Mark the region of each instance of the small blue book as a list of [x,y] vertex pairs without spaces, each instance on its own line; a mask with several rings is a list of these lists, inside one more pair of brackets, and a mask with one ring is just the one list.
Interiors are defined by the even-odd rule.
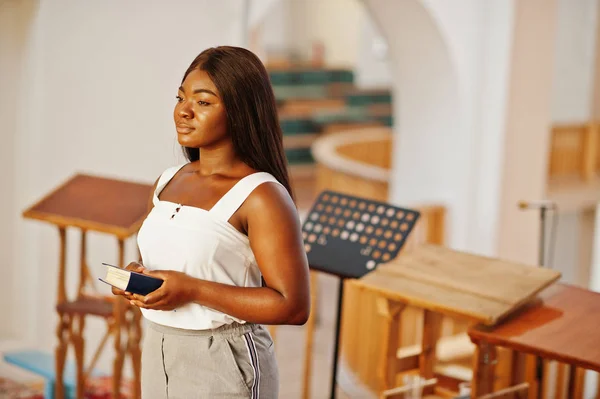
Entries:
[[158,278],[127,270],[105,263],[101,263],[106,266],[106,275],[104,279],[100,278],[98,279],[107,284],[128,292],[145,296],[159,288],[162,284],[163,280]]

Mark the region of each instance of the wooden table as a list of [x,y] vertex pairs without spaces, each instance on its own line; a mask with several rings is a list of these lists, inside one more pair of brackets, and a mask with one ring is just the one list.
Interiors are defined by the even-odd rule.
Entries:
[[[140,312],[120,298],[86,294],[85,288],[92,280],[86,261],[87,246],[86,233],[92,231],[110,234],[117,238],[119,266],[125,266],[124,241],[137,232],[147,213],[147,206],[151,193],[152,186],[148,185],[81,174],[77,174],[24,212],[23,217],[48,222],[58,227],[60,240],[60,253],[57,302],[56,308],[59,320],[56,332],[58,340],[55,352],[56,372],[55,398],[64,398],[63,372],[68,346],[73,344],[77,368],[77,398],[83,398],[85,378],[98,358],[103,347],[110,335],[114,338],[115,357],[113,365],[113,397],[118,397],[124,358],[128,353],[131,357],[134,370],[135,386],[135,396],[140,399],[140,352],[139,343],[141,335]],[[66,257],[67,250],[66,227],[74,227],[81,230],[80,270],[78,294],[74,300],[67,300],[65,287]],[[106,318],[108,325],[107,332],[96,352],[89,369],[84,371],[84,340],[83,335],[86,314]],[[124,346],[121,341],[121,330],[126,330],[129,336]]]
[[[396,374],[404,369],[418,368],[420,375],[426,379],[433,379],[436,345],[440,334],[441,320],[443,315],[478,323],[493,325],[560,277],[560,272],[455,251],[439,246],[424,244],[386,264],[381,265],[373,272],[358,280],[349,282],[379,293],[378,311],[381,317],[383,346],[379,361],[380,389],[388,389],[394,386]],[[424,309],[424,320],[421,353],[405,359],[397,359],[398,339],[400,326],[400,314],[409,305]],[[425,394],[433,393],[433,387],[425,389]]]
[[490,391],[494,373],[494,363],[496,347],[503,347],[530,355],[527,361],[526,379],[534,389],[530,389],[530,398],[537,397],[536,370],[536,357],[568,364],[572,366],[568,398],[581,398],[583,386],[583,370],[588,369],[600,372],[600,294],[565,284],[556,284],[539,295],[538,299],[529,304],[505,321],[494,327],[478,326],[469,329],[468,333],[471,339],[477,346],[473,383],[474,396],[484,394]]

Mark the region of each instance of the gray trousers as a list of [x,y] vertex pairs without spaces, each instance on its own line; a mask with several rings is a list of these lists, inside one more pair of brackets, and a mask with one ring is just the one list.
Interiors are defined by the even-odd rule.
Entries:
[[279,378],[272,340],[267,330],[260,325],[235,323],[212,330],[186,330],[163,326],[147,321],[142,348],[142,399],[244,398],[269,399],[278,398]]

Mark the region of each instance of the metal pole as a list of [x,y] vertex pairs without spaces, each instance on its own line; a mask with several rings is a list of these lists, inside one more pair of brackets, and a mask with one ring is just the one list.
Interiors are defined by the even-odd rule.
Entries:
[[336,395],[336,382],[338,363],[339,346],[341,323],[344,283],[345,278],[340,278],[338,293],[337,319],[336,322],[334,351],[333,362],[333,368],[331,380],[331,389],[330,398],[335,399]]

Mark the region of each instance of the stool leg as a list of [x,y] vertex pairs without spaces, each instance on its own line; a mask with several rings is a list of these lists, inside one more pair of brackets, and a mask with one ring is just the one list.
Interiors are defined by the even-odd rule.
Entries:
[[[441,330],[442,314],[426,310],[424,310],[424,325],[422,343],[422,351],[419,360],[420,376],[426,380],[434,378],[434,369],[436,358],[436,349]],[[434,386],[428,386],[423,388],[423,394],[426,395],[433,394]]]
[[[317,272],[311,270],[310,273],[311,307],[311,311],[305,328],[306,334],[304,361],[303,384],[302,399],[308,399],[310,396],[310,386],[312,363],[312,353],[314,337],[314,333],[317,314],[317,297],[318,293],[317,289],[318,285],[318,277]],[[343,284],[342,280],[339,284]]]
[[525,359],[525,379],[529,384],[528,399],[537,399],[540,386],[538,382],[537,369],[537,357],[533,355],[526,354]]
[[121,378],[125,355],[121,339],[123,324],[124,324],[122,306],[123,308],[122,299],[122,298],[115,298],[115,326],[113,334],[114,334],[114,343],[115,357],[113,363],[113,371],[112,388],[113,398],[118,399],[120,398],[120,394]]
[[405,308],[405,304],[395,302],[379,296],[377,299],[377,310],[382,324],[381,333],[381,350],[379,360],[379,367],[378,374],[380,382],[379,387],[381,391],[391,388],[394,388],[397,371],[397,351],[400,345],[399,341],[400,333],[400,313]]
[[[122,372],[126,350],[121,343],[121,336],[123,327],[126,327],[125,314],[125,302],[123,298],[117,296],[114,303],[114,317],[115,319],[114,340],[115,358],[113,364],[113,399],[120,399],[120,391]],[[121,267],[125,267],[124,257],[125,253],[124,244],[124,239],[118,239],[118,265]]]
[[69,316],[59,313],[59,321],[56,332],[58,342],[55,351],[55,399],[65,399],[63,377],[68,345],[68,339],[67,335],[71,324]]
[[569,375],[569,398],[576,399],[582,399],[585,381],[585,369],[580,368],[573,365],[571,365]]
[[134,399],[141,399],[141,356],[140,343],[142,335],[141,328],[141,313],[138,309],[134,308],[130,310],[132,314],[129,332],[130,332],[128,345],[132,363],[134,378]]
[[76,363],[77,391],[77,399],[84,399],[85,386],[84,363],[84,345],[83,334],[85,323],[85,315],[79,315],[75,317],[76,324],[72,338],[75,354]]
[[[69,316],[62,313],[58,312],[59,319],[56,332],[58,341],[55,350],[55,395],[56,399],[64,399],[64,394],[63,374],[68,344],[68,335],[71,325],[71,320]],[[66,302],[65,274],[66,264],[66,229],[60,226],[59,231],[60,244],[59,265],[58,276],[57,299],[57,304],[61,304]]]
[[477,398],[485,394],[491,393],[493,389],[495,371],[496,357],[497,353],[495,347],[490,345],[485,342],[476,343],[473,368],[473,376],[471,394],[473,398]]

